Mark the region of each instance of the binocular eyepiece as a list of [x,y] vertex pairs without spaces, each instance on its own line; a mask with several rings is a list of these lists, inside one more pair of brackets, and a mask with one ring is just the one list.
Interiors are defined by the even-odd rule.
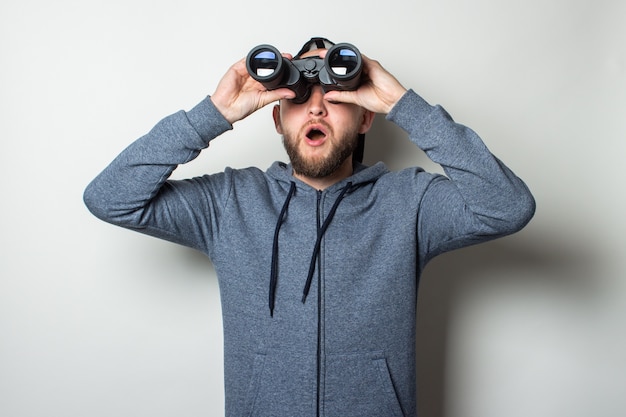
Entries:
[[363,62],[359,49],[348,43],[341,43],[332,46],[328,51],[324,59],[317,57],[309,57],[290,60],[282,56],[278,49],[270,45],[260,45],[252,49],[247,56],[246,64],[249,75],[254,79],[258,81],[268,90],[272,90],[280,88],[290,88],[297,96],[291,100],[295,103],[303,103],[309,98],[312,84],[319,84],[325,92],[335,90],[355,90],[360,86]]

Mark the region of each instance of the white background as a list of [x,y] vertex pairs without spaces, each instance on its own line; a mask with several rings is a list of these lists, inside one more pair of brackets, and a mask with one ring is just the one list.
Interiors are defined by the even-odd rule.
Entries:
[[[313,35],[353,43],[432,103],[442,104],[456,120],[477,130],[492,151],[525,180],[537,198],[537,214],[526,230],[505,239],[447,254],[435,260],[424,272],[419,298],[418,336],[420,413],[423,417],[618,416],[626,409],[625,358],[626,283],[624,161],[626,154],[626,2],[615,0],[474,0],[390,0],[378,2],[324,0],[302,3],[283,0],[269,2],[126,0],[79,1],[5,0],[0,6],[0,247],[0,417],[218,416],[223,414],[221,318],[217,285],[211,263],[196,252],[102,223],[90,215],[82,203],[83,188],[118,152],[168,114],[190,108],[211,92],[228,67],[258,43],[271,43],[284,51],[294,52]],[[253,165],[264,168],[284,155],[267,107],[238,124],[195,161],[174,173],[179,177]],[[435,170],[399,129],[379,117],[367,140],[366,161],[385,160],[394,170],[415,163]]]

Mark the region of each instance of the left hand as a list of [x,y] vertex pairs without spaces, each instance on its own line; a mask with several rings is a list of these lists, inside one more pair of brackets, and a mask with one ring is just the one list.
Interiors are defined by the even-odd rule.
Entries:
[[394,106],[407,91],[394,76],[384,69],[379,62],[362,55],[363,62],[362,83],[360,87],[354,91],[330,91],[326,93],[324,98],[329,101],[334,102],[352,103],[360,106],[375,113],[388,114]]

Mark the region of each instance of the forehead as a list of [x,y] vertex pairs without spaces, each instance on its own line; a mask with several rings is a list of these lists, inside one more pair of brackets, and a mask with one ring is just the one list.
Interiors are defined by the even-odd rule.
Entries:
[[304,58],[318,56],[324,51],[327,51],[327,49],[323,48],[319,48],[321,49],[317,49],[309,51],[306,52],[301,55],[300,58]]

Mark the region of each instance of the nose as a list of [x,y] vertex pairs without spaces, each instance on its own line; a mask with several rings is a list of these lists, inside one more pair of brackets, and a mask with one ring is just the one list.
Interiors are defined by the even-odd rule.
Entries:
[[307,99],[308,112],[311,116],[320,117],[324,117],[327,113],[326,102],[324,99],[324,93],[321,87],[316,85],[312,87],[310,96],[308,100]]

